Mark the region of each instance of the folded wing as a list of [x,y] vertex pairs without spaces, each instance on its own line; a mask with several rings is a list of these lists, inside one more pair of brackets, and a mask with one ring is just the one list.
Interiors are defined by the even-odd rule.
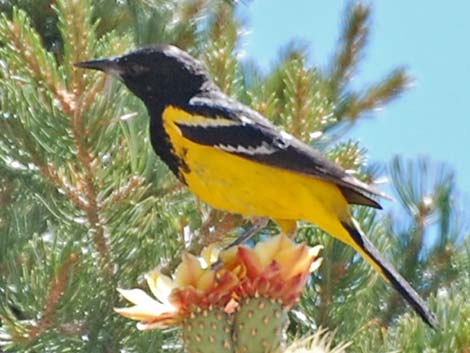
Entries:
[[[203,124],[185,124],[181,122],[177,124],[184,137],[198,144],[207,145],[244,158],[274,167],[304,174],[336,184],[350,204],[364,205],[376,208],[381,208],[380,204],[370,197],[375,196],[385,197],[386,196],[348,174],[344,170],[322,156],[319,152],[290,135],[278,129],[256,112],[230,99],[226,97],[196,97],[187,108],[192,114],[198,114],[208,118],[207,123]],[[228,121],[222,124],[221,121]]]

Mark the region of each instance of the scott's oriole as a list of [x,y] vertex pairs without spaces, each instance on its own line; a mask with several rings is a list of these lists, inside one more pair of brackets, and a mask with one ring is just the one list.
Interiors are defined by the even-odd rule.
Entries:
[[310,222],[358,251],[376,270],[380,272],[430,326],[435,327],[438,323],[423,300],[410,285],[378,251],[363,234],[357,222],[352,218],[348,205],[355,204],[382,208],[371,196],[380,194],[323,157],[320,153],[273,125],[261,115],[224,94],[213,82],[202,64],[187,53],[173,46],[158,45],[135,51],[123,56],[77,63],[78,67],[99,70],[115,75],[136,95],[146,104],[150,117],[150,133],[152,145],[155,151],[177,177],[199,198],[215,208],[248,216],[266,217],[275,220],[286,233],[295,229],[296,221],[302,220]]

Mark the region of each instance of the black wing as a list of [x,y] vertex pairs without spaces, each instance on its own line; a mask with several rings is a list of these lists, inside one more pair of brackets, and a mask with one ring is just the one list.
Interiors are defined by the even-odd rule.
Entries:
[[373,195],[384,197],[386,196],[348,174],[344,170],[325,158],[317,151],[288,134],[278,129],[258,113],[218,92],[194,97],[185,109],[191,113],[213,118],[222,117],[232,122],[231,124],[217,125],[186,125],[182,122],[177,124],[183,136],[192,141],[204,145],[209,145],[232,154],[267,165],[308,175],[334,183],[338,186],[349,203],[381,208],[380,204],[368,196]]

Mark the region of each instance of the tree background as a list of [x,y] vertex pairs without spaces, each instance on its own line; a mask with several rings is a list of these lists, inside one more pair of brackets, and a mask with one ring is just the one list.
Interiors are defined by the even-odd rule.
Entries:
[[[366,165],[366,147],[348,138],[348,131],[364,117],[403,93],[410,80],[405,70],[398,67],[372,85],[356,90],[349,84],[364,53],[370,29],[371,7],[352,1],[345,10],[341,35],[328,67],[311,66],[307,61],[308,50],[294,41],[285,46],[269,72],[262,72],[252,60],[241,60],[239,53],[244,24],[236,14],[236,7],[245,5],[215,0],[170,1],[14,0],[0,3],[0,247],[0,352],[114,352],[181,351],[176,330],[137,332],[134,323],[117,316],[112,309],[121,304],[115,287],[131,288],[142,282],[142,274],[159,265],[174,269],[183,248],[197,254],[206,243],[229,240],[251,226],[249,221],[211,209],[194,198],[155,156],[148,141],[148,118],[143,104],[131,95],[121,84],[100,74],[75,69],[73,62],[119,54],[150,43],[173,43],[203,60],[215,81],[225,92],[257,110],[277,124],[322,151],[334,161],[369,183],[387,174],[390,191],[398,202],[392,214],[358,207],[353,210],[369,237],[426,299],[442,325],[435,331],[428,329],[381,278],[351,250],[309,224],[299,224],[298,240],[324,244],[324,264],[311,280],[302,299],[290,316],[289,336],[297,338],[325,328],[335,333],[334,343],[351,342],[347,352],[470,352],[470,306],[465,296],[470,292],[470,246],[465,216],[457,196],[453,172],[448,166],[423,159],[412,161],[400,156],[387,164]],[[279,231],[272,223],[259,237]]]

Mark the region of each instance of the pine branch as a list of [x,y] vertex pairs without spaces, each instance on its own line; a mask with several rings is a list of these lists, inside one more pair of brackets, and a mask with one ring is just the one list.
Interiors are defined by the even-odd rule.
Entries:
[[173,42],[181,48],[188,48],[195,47],[198,43],[198,26],[207,11],[208,0],[190,0],[192,1],[187,1],[177,8],[172,22],[176,24],[174,31],[175,38]]
[[73,64],[83,59],[92,57],[92,48],[97,39],[94,34],[96,25],[92,25],[92,15],[91,2],[86,0],[80,1],[57,0],[56,10],[59,21],[59,27],[62,38],[64,44],[62,62],[62,66],[68,78],[68,91],[73,92],[83,92],[86,84],[84,80],[84,76],[80,71],[73,67]]
[[48,291],[41,317],[35,325],[29,328],[28,337],[29,340],[34,340],[45,332],[53,323],[53,322],[57,307],[62,297],[69,278],[74,266],[79,260],[79,255],[72,253],[59,270],[56,276],[49,282]]
[[334,124],[333,106],[328,98],[325,83],[321,79],[318,71],[314,68],[308,68],[305,63],[305,50],[296,43],[292,43],[282,52],[282,59],[277,66],[263,84],[255,86],[253,91],[249,95],[252,100],[251,104],[257,106],[266,116],[301,140],[310,142],[321,137],[324,131]]
[[[226,243],[231,232],[242,225],[243,221],[242,217],[224,212],[213,209],[211,209],[208,215],[200,227],[199,231],[191,237],[191,241],[187,247],[182,246],[182,250],[199,256],[203,248],[211,244]],[[182,251],[179,251],[166,265],[162,267],[161,272],[168,275],[172,274],[180,263]],[[184,226],[180,226],[180,234],[183,233]]]
[[328,152],[328,158],[341,167],[351,173],[357,173],[361,170],[359,169],[364,166],[366,161],[366,150],[360,147],[359,143],[350,140],[342,143],[337,144],[333,149]]
[[210,73],[216,84],[226,93],[235,97],[239,89],[239,84],[240,80],[238,63],[235,51],[240,32],[238,23],[234,17],[234,11],[233,7],[222,3],[216,9],[213,15],[207,31],[207,43],[204,49],[203,57]]
[[210,214],[201,226],[200,231],[200,248],[196,249],[195,250],[198,255],[202,249],[202,248],[214,243],[220,243],[228,238],[229,234],[236,228],[241,226],[243,222],[242,217],[232,214],[215,210],[211,210]]
[[9,66],[7,73],[16,72],[20,74],[25,74],[29,79],[38,84],[38,86],[53,93],[64,112],[70,114],[73,110],[74,101],[72,95],[65,89],[62,78],[59,73],[54,57],[42,47],[41,39],[36,32],[29,30],[31,24],[24,12],[14,9],[12,21],[9,21],[4,14],[0,26],[0,38],[7,46],[1,51],[6,55],[5,51],[7,50],[10,57]]
[[[241,62],[236,54],[243,28],[236,16],[234,5],[222,0],[167,1],[163,2],[102,0],[93,4],[88,0],[57,0],[48,15],[59,26],[52,43],[34,28],[38,20],[28,20],[38,3],[14,0],[29,11],[12,10],[0,19],[1,62],[0,69],[0,206],[0,263],[0,350],[62,352],[147,351],[159,346],[172,352],[179,350],[174,332],[136,333],[133,327],[115,316],[112,311],[118,299],[114,288],[133,285],[150,268],[165,263],[169,273],[178,265],[182,248],[198,254],[206,243],[225,242],[247,225],[238,217],[216,211],[199,203],[177,181],[151,151],[145,106],[103,75],[76,71],[71,65],[76,61],[109,56],[149,42],[175,43],[206,61],[213,77],[227,93],[237,97],[305,141],[320,143],[331,158],[346,169],[358,171],[365,163],[365,149],[351,141],[330,146],[335,141],[323,137],[394,99],[410,81],[402,69],[395,70],[388,78],[357,91],[348,86],[362,56],[369,33],[370,6],[351,3],[339,46],[328,74],[322,76],[315,66],[306,65],[307,48],[297,44],[286,48],[277,65],[265,74]],[[440,352],[461,352],[468,348],[469,328],[463,319],[469,311],[463,293],[468,292],[468,254],[461,250],[465,229],[455,209],[454,179],[423,165],[428,174],[412,173],[397,179],[401,189],[399,199],[408,214],[388,220],[394,224],[387,233],[384,220],[371,211],[356,207],[352,212],[379,249],[395,256],[392,260],[430,301],[444,319],[445,335],[433,337],[411,314],[398,315],[401,307],[377,274],[350,249],[310,225],[302,224],[298,236],[312,244],[323,242],[325,263],[314,277],[299,306],[306,318],[292,318],[290,332],[298,338],[320,323],[338,331],[336,340],[354,341],[347,351],[363,352],[400,350],[409,353],[433,349]],[[415,181],[435,175],[433,188]],[[431,243],[428,233],[430,225],[439,240]],[[272,225],[262,236],[279,231]],[[447,293],[448,297],[433,299],[435,293]],[[386,329],[380,326],[385,320],[389,325]]]
[[329,75],[330,88],[332,92],[332,96],[338,96],[346,85],[353,75],[366,45],[369,34],[369,30],[370,14],[371,10],[369,6],[359,2],[351,2],[347,7],[345,13],[346,18],[344,23],[337,53],[332,61],[333,63]]
[[[11,22],[4,17],[0,23],[0,30],[3,34],[3,39],[8,41],[8,47],[3,49],[3,52],[10,57],[8,70],[4,73],[10,77],[17,74],[24,74],[41,89],[52,92],[66,115],[72,113],[75,107],[73,97],[64,87],[58,73],[58,69],[55,64],[55,59],[42,48],[39,37],[35,33],[28,30],[30,24],[24,13],[20,11],[14,10],[13,18]],[[60,176],[54,165],[46,161],[38,150],[37,145],[32,139],[26,125],[18,120],[15,127],[15,134],[20,137],[18,142],[22,143],[22,147],[28,152],[32,162],[38,167],[42,174],[60,189],[64,190],[70,198],[80,207],[86,206],[74,188]],[[22,86],[22,82],[16,82],[17,85]],[[25,65],[19,63],[26,63],[26,67]]]
[[309,132],[309,119],[314,106],[313,102],[313,98],[311,94],[313,82],[313,73],[304,68],[303,60],[293,60],[286,71],[285,82],[287,92],[285,92],[285,96],[290,97],[286,111],[290,112],[288,117],[284,120],[290,119],[288,124],[290,132],[299,139],[306,139]]
[[48,51],[59,54],[62,46],[59,32],[57,28],[57,19],[54,12],[53,7],[54,0],[11,0],[0,2],[0,13],[6,14],[10,19],[15,9],[21,9],[26,12],[27,15],[30,19],[33,27],[36,28],[43,41]]
[[346,117],[349,121],[354,121],[358,119],[360,115],[367,113],[380,108],[398,97],[409,87],[411,80],[404,69],[396,69],[383,80],[376,84],[369,87],[363,92],[359,94],[353,93],[346,97],[340,105],[337,111],[337,115]]
[[93,158],[82,134],[82,108],[79,104],[72,117],[71,128],[77,151],[77,158],[82,171],[80,183],[83,188],[87,202],[87,206],[84,210],[91,228],[94,242],[99,253],[104,266],[111,275],[112,272],[112,263],[105,237],[105,233],[100,209],[97,194],[98,193],[94,175],[96,174],[95,169],[92,165]]
[[[402,227],[395,226],[389,230],[397,239],[397,257],[400,261],[400,267],[408,280],[417,288],[423,296],[432,295],[435,290],[444,286],[448,286],[458,275],[449,268],[449,263],[457,251],[455,244],[457,238],[456,234],[462,233],[462,229],[458,228],[450,230],[447,225],[452,224],[458,225],[459,221],[456,214],[450,215],[450,210],[456,208],[451,194],[454,183],[452,172],[442,165],[435,165],[424,159],[406,163],[401,158],[395,158],[391,168],[391,174],[394,188],[398,195],[398,199],[403,206],[409,218],[406,222],[402,221],[405,215],[401,215]],[[401,300],[396,293],[392,293],[383,316],[383,323],[390,324],[399,311]],[[437,237],[438,241],[433,243],[431,239],[433,230],[438,230]],[[432,273],[432,277],[426,280],[422,279],[426,272]],[[445,260],[445,265],[441,263]]]
[[354,122],[361,116],[380,108],[399,96],[409,85],[411,81],[406,71],[402,68],[395,69],[384,79],[358,92],[349,87],[349,83],[357,70],[357,66],[367,43],[369,32],[371,7],[360,2],[351,2],[346,9],[345,22],[333,63],[326,77],[329,87],[328,96],[335,104],[334,114],[339,122]]
[[[143,185],[143,180],[137,176],[133,176],[127,184],[113,191],[105,200],[107,206],[112,206],[120,203],[129,198],[130,194],[139,187]],[[99,204],[99,208],[102,208],[106,205],[100,206]]]

